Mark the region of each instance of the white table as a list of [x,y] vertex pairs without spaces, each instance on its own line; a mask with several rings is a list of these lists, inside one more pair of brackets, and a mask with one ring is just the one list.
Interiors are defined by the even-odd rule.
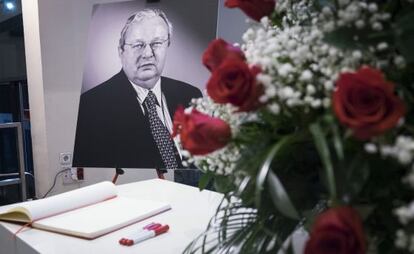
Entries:
[[[132,198],[157,200],[169,203],[173,209],[158,215],[93,240],[86,240],[31,228],[19,233],[15,239],[12,234],[19,229],[19,225],[4,222],[0,222],[0,254],[11,254],[17,253],[22,254],[40,253],[44,254],[95,253],[99,254],[110,253],[135,253],[150,254],[154,253],[173,254],[181,253],[188,244],[198,235],[204,231],[210,219],[215,213],[217,207],[222,198],[221,194],[205,190],[201,192],[196,188],[160,179],[155,179],[117,186],[118,195]],[[117,241],[121,238],[129,235],[143,226],[153,221],[168,224],[170,228],[169,232],[130,247],[120,245]]]

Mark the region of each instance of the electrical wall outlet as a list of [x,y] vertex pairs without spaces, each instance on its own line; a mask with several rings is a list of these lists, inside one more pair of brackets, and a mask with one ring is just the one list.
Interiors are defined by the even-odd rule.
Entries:
[[65,185],[72,184],[74,183],[74,180],[72,178],[72,172],[70,167],[66,167],[68,168],[62,168],[66,170],[62,173],[63,184]]
[[71,165],[72,161],[72,153],[68,152],[62,152],[64,153],[60,153],[59,159],[60,163],[60,165]]
[[65,169],[66,170],[62,173],[63,183],[65,185],[70,185],[68,184],[78,183],[84,180],[83,169],[84,168],[78,168],[64,167],[61,169]]

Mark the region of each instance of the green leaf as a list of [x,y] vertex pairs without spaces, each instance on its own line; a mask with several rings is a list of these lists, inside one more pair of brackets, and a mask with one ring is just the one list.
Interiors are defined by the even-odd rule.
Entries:
[[357,198],[360,193],[369,178],[370,174],[370,168],[366,158],[360,155],[356,155],[352,160],[348,167],[347,166],[346,177],[347,189],[351,195],[352,198]]
[[328,124],[329,124],[331,131],[332,129],[333,138],[333,142],[335,150],[339,160],[342,161],[344,160],[344,151],[343,147],[342,140],[338,126],[335,119],[332,115],[327,115],[325,116],[324,117],[324,121]]
[[341,138],[338,126],[334,123],[332,123],[331,128],[332,128],[333,138],[333,139],[335,150],[339,160],[342,161],[344,160],[344,153],[343,149],[342,138]]
[[317,216],[319,215],[319,211],[316,209],[311,209],[313,210],[308,210],[303,212],[303,215],[305,219],[305,222],[303,226],[306,231],[310,232],[315,221]]
[[243,194],[248,186],[249,183],[251,179],[250,175],[245,177],[243,179],[237,188],[236,192],[235,192],[237,197],[238,196],[239,196]]
[[329,148],[324,134],[319,123],[315,123],[310,126],[310,132],[312,133],[315,143],[317,149],[322,161],[325,170],[326,178],[328,184],[328,188],[330,195],[331,201],[336,201],[337,197],[336,185],[334,172]]
[[295,254],[293,247],[292,237],[291,239],[290,237],[288,246],[285,250],[284,248],[284,254]]
[[299,219],[300,217],[298,213],[292,203],[285,189],[277,176],[271,171],[270,171],[268,175],[267,180],[269,186],[269,190],[271,195],[272,200],[277,209],[284,215],[290,218],[295,219]]
[[355,31],[348,28],[341,28],[325,34],[324,37],[324,41],[336,47],[343,49],[356,49],[361,47],[357,45],[356,44],[353,38],[355,35]]
[[376,45],[381,42],[388,42],[389,46],[394,44],[393,32],[391,29],[378,32],[374,32],[369,30],[356,30],[353,28],[345,27],[341,27],[333,31],[325,34],[323,40],[328,43],[338,48],[346,50],[351,49],[368,50],[370,46]]
[[214,174],[210,171],[206,171],[201,177],[199,181],[199,183],[198,185],[200,190],[204,190],[211,181],[212,179],[213,181]]
[[[183,252],[187,254],[206,253],[277,253],[286,239],[296,228],[297,222],[280,216],[260,216],[256,209],[248,208],[237,202],[227,202],[232,196],[228,196],[219,206],[216,213],[210,221],[205,232],[194,239],[186,248]],[[279,233],[275,234],[276,230]]]
[[227,176],[223,176],[217,175],[214,178],[214,187],[217,192],[224,193],[228,193],[232,191],[233,191],[234,187],[234,183],[233,183],[231,178]]
[[[256,207],[259,208],[261,205],[262,192],[264,183],[268,177],[271,165],[274,158],[281,150],[285,145],[290,143],[299,137],[296,135],[288,135],[283,138],[273,146],[273,148],[269,152],[257,176],[255,198]],[[274,173],[271,177],[269,184],[271,188],[272,199],[277,209],[283,214],[291,218],[297,219],[299,218],[298,214],[296,210],[293,206],[284,188]]]

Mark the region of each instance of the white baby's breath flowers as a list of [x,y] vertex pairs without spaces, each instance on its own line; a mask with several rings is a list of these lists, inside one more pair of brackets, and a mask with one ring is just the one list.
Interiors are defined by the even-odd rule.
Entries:
[[309,70],[304,70],[300,76],[299,79],[301,81],[310,81],[312,79],[313,75],[313,73]]
[[408,223],[414,219],[414,201],[407,206],[398,208],[394,211],[397,216],[399,220],[403,225],[407,225]]
[[383,25],[379,22],[373,22],[371,25],[372,29],[376,31],[380,31],[383,30]]
[[327,109],[330,108],[331,104],[331,99],[329,98],[324,98],[322,102],[323,107]]
[[369,12],[374,13],[378,11],[378,7],[376,3],[370,3],[368,6],[368,8]]
[[281,109],[280,108],[279,104],[278,104],[274,102],[268,105],[268,107],[269,111],[274,114],[276,115],[279,114]]
[[285,64],[281,64],[279,68],[277,69],[278,73],[281,77],[288,77],[286,76],[294,70],[293,66],[289,63],[283,63]]
[[[321,30],[326,33],[330,33],[339,29],[365,29],[377,33],[389,28],[388,25],[391,18],[391,14],[382,9],[379,8],[377,3],[355,0],[338,2],[336,6],[336,15],[327,15],[331,9],[330,7],[324,6],[318,16],[319,20],[318,23]],[[380,69],[386,69],[395,66],[398,68],[405,68],[403,61],[396,61],[395,57],[397,50],[391,45],[384,42],[369,47],[369,51],[364,52],[364,56],[360,59],[361,63],[373,66]],[[351,37],[356,44],[361,40],[360,35]],[[358,59],[358,55],[354,55],[355,59],[354,60]]]
[[237,163],[240,159],[240,151],[237,147],[231,144],[223,148],[215,151],[209,154],[201,156],[193,156],[190,160],[191,163],[193,163],[203,171],[211,171],[217,174],[226,175],[233,174]]
[[306,90],[307,94],[311,95],[315,94],[316,90],[315,86],[311,84],[309,84],[306,86]]
[[[250,28],[243,36],[244,43],[242,47],[249,64],[262,66],[262,74],[258,75],[256,80],[264,86],[265,94],[260,98],[260,102],[276,103],[277,107],[273,106],[266,107],[273,113],[282,113],[285,108],[304,107],[304,111],[308,113],[310,109],[330,108],[332,90],[339,73],[343,71],[345,66],[347,70],[354,70],[364,58],[361,52],[345,52],[328,44],[323,41],[323,32],[318,24],[320,23],[318,14],[311,14],[307,11],[308,1],[291,2],[292,8],[287,10],[283,7],[288,0],[282,0],[277,4],[282,6],[278,11],[287,11],[286,16],[282,19],[282,26],[274,27],[268,22],[263,22]],[[355,3],[347,0],[342,2],[346,9],[342,13],[349,22],[356,20],[361,7]],[[321,13],[333,20],[330,14],[332,11],[329,7],[325,7]],[[310,20],[315,26],[302,26],[299,22]],[[289,15],[292,10],[300,15]],[[324,22],[326,26],[330,22]]]
[[399,230],[396,232],[396,236],[395,243],[396,247],[403,249],[407,247],[409,240],[409,239],[403,230]]
[[328,17],[333,15],[333,12],[331,8],[327,6],[324,6],[322,9],[322,11],[323,15],[328,16]]
[[360,19],[355,22],[355,26],[359,29],[361,29],[365,27],[365,21],[361,19]]
[[375,144],[371,143],[367,143],[364,145],[364,149],[367,153],[374,154],[378,152],[377,146]]
[[362,58],[362,52],[360,50],[356,50],[352,52],[352,57],[356,60],[358,60]]
[[397,67],[398,68],[403,69],[401,68],[405,68],[406,64],[405,65],[405,60],[402,56],[398,55],[396,56],[395,56],[393,61],[394,63]]
[[[411,233],[409,233],[402,229],[398,229],[396,233],[395,246],[398,248],[405,249],[409,250],[410,254],[414,252],[414,235]],[[394,210],[394,213],[402,225],[408,225],[408,224],[413,222],[414,216],[414,202],[411,202],[411,203],[405,206],[400,207]]]
[[405,249],[409,251],[409,253],[414,253],[414,235],[413,235],[402,230],[398,230],[396,233],[395,246],[401,249]]
[[[414,138],[407,136],[398,136],[396,141],[393,146],[384,146],[380,148],[386,152],[382,152],[382,153],[395,158],[403,165],[411,165],[411,169],[408,174],[404,177],[402,181],[407,184],[414,189],[414,166],[413,162],[414,156]],[[414,253],[414,234],[411,232],[407,232],[403,229],[401,229],[396,232],[395,246],[402,249],[407,249],[410,253]],[[414,222],[414,201],[411,201],[411,203],[400,207],[394,210],[395,215],[403,226],[407,226],[409,224]]]
[[402,136],[402,135],[397,137],[395,144],[391,145],[381,145],[380,147],[380,151],[382,155],[388,157],[392,157],[398,160],[401,164],[406,165],[407,165],[413,162],[414,156],[414,140],[412,137],[406,136]]

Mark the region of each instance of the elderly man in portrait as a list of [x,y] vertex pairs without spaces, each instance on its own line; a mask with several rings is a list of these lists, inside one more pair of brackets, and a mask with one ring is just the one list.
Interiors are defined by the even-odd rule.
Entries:
[[161,76],[164,66],[168,48],[171,42],[172,32],[172,25],[162,11],[154,9],[146,9],[132,15],[127,21],[122,31],[119,42],[118,51],[122,66],[122,70],[105,82],[88,91],[81,95],[75,144],[73,165],[87,167],[142,168],[173,169],[182,168],[181,160],[176,145],[171,137],[173,114],[179,105],[187,106],[193,98],[202,97],[201,92],[196,88],[186,83]]

